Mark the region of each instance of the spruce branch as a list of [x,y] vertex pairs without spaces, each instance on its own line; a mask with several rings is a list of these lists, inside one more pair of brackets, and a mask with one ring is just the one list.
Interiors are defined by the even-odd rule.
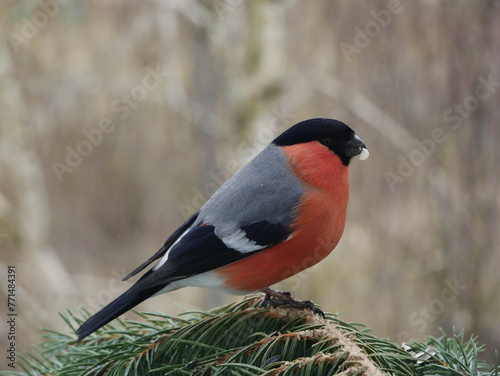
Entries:
[[[144,321],[119,320],[106,326],[79,343],[71,336],[53,331],[47,331],[42,342],[30,352],[22,355],[21,365],[25,373],[11,372],[4,375],[50,375],[57,376],[84,375],[215,375],[367,375],[371,376],[392,375],[459,375],[498,376],[499,366],[490,367],[478,360],[478,355],[483,349],[474,337],[466,341],[462,332],[449,338],[445,335],[401,346],[371,335],[365,326],[341,321],[337,315],[328,313],[322,318],[308,310],[280,307],[268,309],[259,307],[260,298],[250,297],[241,301],[206,312],[193,311],[174,317],[158,313],[137,312]],[[72,329],[80,324],[88,313],[78,316],[68,311],[61,315]]]

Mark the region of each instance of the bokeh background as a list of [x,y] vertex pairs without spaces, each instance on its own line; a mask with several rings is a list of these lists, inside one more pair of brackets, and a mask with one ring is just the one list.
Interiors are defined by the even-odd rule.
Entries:
[[[372,155],[366,162],[353,161],[351,168],[351,199],[346,230],[339,246],[327,260],[275,287],[292,291],[295,297],[314,300],[326,311],[345,312],[343,319],[368,324],[375,334],[401,342],[455,329],[478,335],[480,342],[487,345],[486,359],[492,360],[494,349],[500,348],[500,252],[499,142],[500,138],[500,5],[494,1],[258,1],[220,0],[216,1],[6,0],[1,4],[0,75],[0,185],[1,309],[4,313],[7,291],[6,273],[8,264],[16,267],[17,348],[22,351],[40,340],[41,328],[67,330],[57,312],[80,307],[93,312],[130,286],[119,280],[157,250],[164,240],[227,179],[279,133],[302,119],[331,116],[349,124],[367,144]],[[189,309],[208,309],[241,298],[190,287],[143,303],[138,309],[176,314]],[[7,335],[5,323],[1,325],[2,344]]]

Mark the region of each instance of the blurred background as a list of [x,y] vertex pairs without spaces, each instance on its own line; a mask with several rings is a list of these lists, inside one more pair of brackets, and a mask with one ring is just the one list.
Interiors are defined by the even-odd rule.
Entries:
[[[7,304],[7,266],[16,266],[17,350],[25,349],[40,340],[41,328],[68,330],[57,312],[80,307],[93,312],[130,286],[120,279],[155,252],[169,235],[227,179],[278,134],[298,121],[315,117],[332,117],[348,123],[367,144],[372,157],[351,163],[351,199],[344,237],[334,253],[320,264],[275,286],[303,299],[312,299],[326,311],[345,312],[343,319],[367,324],[376,335],[402,342],[439,334],[439,326],[449,333],[455,328],[477,336],[487,347],[486,359],[493,359],[493,350],[500,347],[500,251],[500,176],[498,168],[500,132],[500,5],[494,1],[312,1],[136,1],[6,0],[1,4],[0,85],[0,226],[2,312]],[[146,301],[138,309],[176,314],[189,309],[208,309],[242,298],[190,287]],[[0,336],[6,338],[6,326],[2,324]]]

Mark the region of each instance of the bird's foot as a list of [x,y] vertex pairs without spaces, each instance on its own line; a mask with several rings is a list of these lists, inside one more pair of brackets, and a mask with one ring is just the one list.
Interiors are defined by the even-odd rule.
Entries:
[[266,288],[261,291],[266,294],[259,307],[277,307],[286,305],[297,309],[307,309],[311,311],[316,314],[318,314],[325,318],[325,314],[322,310],[315,306],[313,302],[308,300],[304,301],[296,300],[292,298],[290,292],[283,292],[275,291],[269,288]]

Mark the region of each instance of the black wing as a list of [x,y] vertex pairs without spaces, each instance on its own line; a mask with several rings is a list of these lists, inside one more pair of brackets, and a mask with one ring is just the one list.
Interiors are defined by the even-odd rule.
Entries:
[[130,292],[148,289],[160,285],[164,285],[170,282],[210,271],[246,258],[288,238],[292,231],[290,227],[279,224],[273,224],[267,221],[262,221],[253,224],[241,227],[249,241],[253,241],[263,247],[257,250],[248,252],[241,252],[228,246],[216,235],[214,226],[202,224],[192,229],[173,247],[165,264],[156,270],[148,273],[131,288]]
[[134,276],[145,268],[154,261],[162,257],[166,252],[175,242],[193,223],[197,218],[199,214],[199,211],[192,216],[182,225],[169,237],[161,248],[152,256],[123,279],[124,282]]

